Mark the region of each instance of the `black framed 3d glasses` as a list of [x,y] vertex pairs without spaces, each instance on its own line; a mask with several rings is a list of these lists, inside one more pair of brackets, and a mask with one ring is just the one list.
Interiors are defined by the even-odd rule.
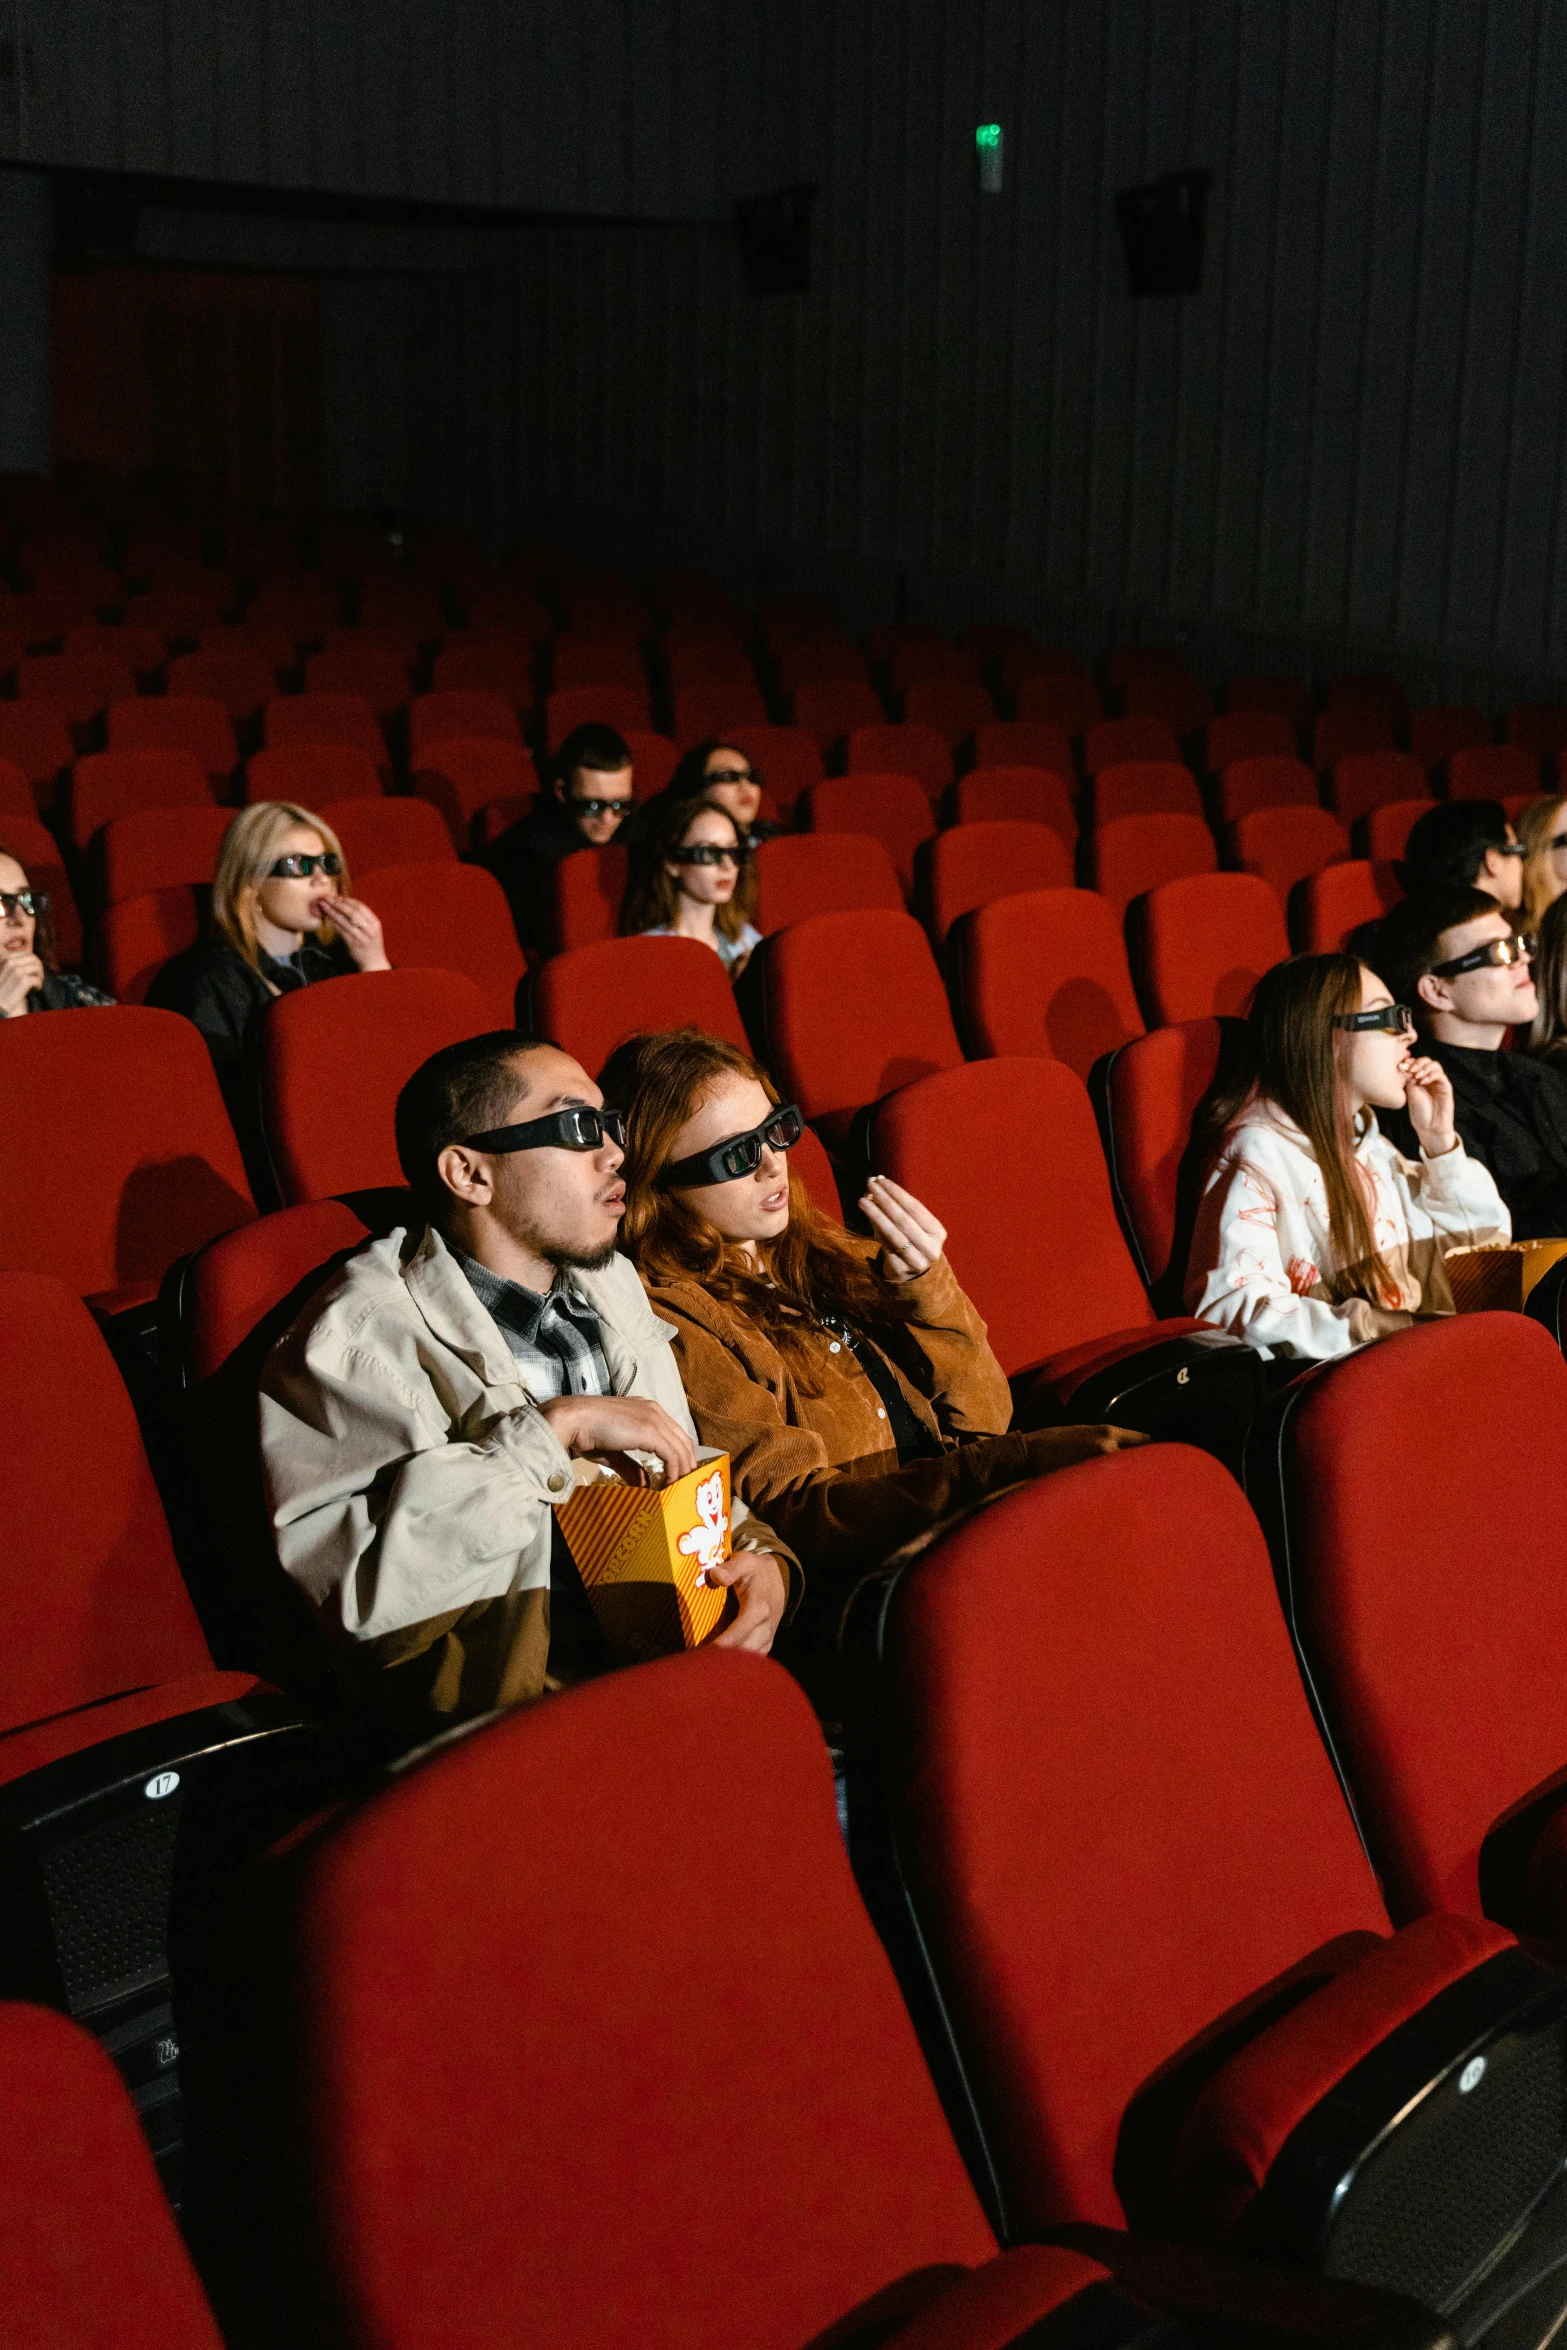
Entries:
[[795,1104],[779,1106],[762,1124],[711,1149],[668,1164],[659,1178],[666,1187],[691,1188],[737,1180],[759,1168],[764,1148],[786,1153],[798,1143],[804,1128],[803,1114]]
[[698,843],[669,852],[669,861],[681,865],[712,867],[727,863],[740,867],[747,861],[751,852],[745,844]]
[[1335,1016],[1331,1025],[1350,1032],[1385,1032],[1397,1035],[1415,1031],[1415,1014],[1410,1006],[1394,1003],[1355,1013]]
[[1432,966],[1433,976],[1450,979],[1487,966],[1508,967],[1534,958],[1538,942],[1534,934],[1525,934],[1494,938],[1463,955]]
[[623,816],[633,805],[632,794],[621,798],[585,797],[570,797],[567,803],[576,814],[596,818],[613,813],[617,818]]
[[341,875],[343,868],[341,856],[334,852],[292,853],[278,858],[269,869],[269,877],[277,879],[309,878],[318,870],[326,877],[336,877]]
[[486,1131],[463,1139],[464,1146],[501,1155],[542,1148],[559,1148],[582,1153],[598,1150],[606,1140],[619,1149],[625,1146],[624,1120],[619,1112],[582,1106],[568,1108],[541,1118]]
[[732,767],[718,770],[708,770],[702,779],[702,788],[707,789],[712,787],[762,783],[764,779],[756,770],[748,766],[741,768]]
[[0,913],[7,919],[12,919],[19,915],[26,917],[38,916],[47,911],[50,902],[48,894],[29,888],[16,892],[0,892]]

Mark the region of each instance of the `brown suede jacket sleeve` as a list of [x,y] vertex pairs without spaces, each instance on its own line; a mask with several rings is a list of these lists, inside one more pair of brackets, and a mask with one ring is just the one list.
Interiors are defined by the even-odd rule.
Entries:
[[1013,1404],[1008,1382],[988,1343],[986,1325],[943,1255],[928,1272],[899,1287],[899,1294],[913,1306],[913,1316],[906,1328],[907,1347],[898,1350],[898,1365],[929,1400],[943,1435],[995,1434],[1009,1429]]

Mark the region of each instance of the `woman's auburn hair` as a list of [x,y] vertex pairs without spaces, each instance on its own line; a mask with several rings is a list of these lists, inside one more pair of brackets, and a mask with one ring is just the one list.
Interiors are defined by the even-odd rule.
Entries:
[[[48,974],[58,970],[52,918],[48,907],[41,907],[35,912],[33,951]],[[22,870],[26,887],[31,890],[33,885],[25,860],[0,839],[0,857],[7,858]]]
[[[677,915],[680,891],[665,862],[681,847],[692,820],[700,813],[713,812],[732,827],[737,847],[743,842],[741,832],[730,812],[716,802],[699,795],[691,798],[673,799],[659,811],[650,833],[635,851],[622,914],[622,934],[632,936],[673,926]],[[744,856],[738,866],[735,890],[727,903],[715,908],[715,927],[727,941],[737,943],[754,914],[759,886],[753,862]]]
[[1198,1117],[1210,1167],[1222,1158],[1233,1125],[1260,1099],[1278,1107],[1306,1136],[1322,1174],[1328,1207],[1330,1249],[1336,1262],[1322,1271],[1340,1276],[1345,1291],[1376,1307],[1396,1304],[1398,1292],[1391,1272],[1377,1250],[1365,1179],[1355,1148],[1355,1134],[1342,1083],[1336,1019],[1359,1009],[1363,966],[1345,952],[1291,957],[1265,972],[1255,991],[1238,1068],[1212,1095]]
[[1567,801],[1562,794],[1552,793],[1535,800],[1521,813],[1516,826],[1517,838],[1527,852],[1523,866],[1523,887],[1519,921],[1523,929],[1538,932],[1557,893],[1552,886],[1553,876],[1548,873],[1549,843],[1557,828],[1556,817]]
[[764,1069],[736,1046],[691,1029],[632,1037],[614,1051],[600,1076],[604,1098],[624,1116],[626,1201],[619,1243],[652,1291],[689,1279],[766,1333],[807,1393],[811,1392],[816,1326],[831,1316],[883,1340],[908,1321],[910,1312],[854,1245],[845,1231],[819,1212],[792,1166],[789,1171],[789,1223],[785,1232],[765,1247],[765,1264],[754,1270],[738,1246],[703,1218],[689,1191],[662,1186],[661,1172],[675,1158],[675,1139],[717,1081],[730,1074],[755,1081],[775,1105],[781,1097]]
[[[255,897],[280,852],[278,844],[289,831],[305,827],[318,834],[326,851],[342,858],[340,842],[332,828],[314,813],[294,803],[263,800],[240,811],[226,832],[219,852],[211,894],[210,908],[213,927],[252,967],[259,970],[260,950],[255,927]],[[322,923],[314,934],[323,945],[335,934],[330,923]],[[350,894],[350,880],[345,863],[338,878],[341,894]]]

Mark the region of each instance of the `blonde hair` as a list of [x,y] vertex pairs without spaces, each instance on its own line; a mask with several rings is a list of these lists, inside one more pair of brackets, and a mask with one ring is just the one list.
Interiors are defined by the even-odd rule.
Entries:
[[[279,845],[287,832],[305,827],[317,833],[325,850],[341,858],[341,847],[335,832],[318,816],[294,803],[265,800],[243,809],[228,829],[219,852],[211,896],[211,917],[215,931],[255,968],[259,968],[260,949],[255,928],[255,907],[259,888],[281,852]],[[323,923],[314,934],[323,945],[335,935],[331,923]],[[341,894],[351,894],[346,863],[338,878]]]
[[1533,801],[1520,817],[1516,827],[1517,837],[1528,853],[1523,866],[1522,903],[1518,920],[1524,929],[1537,932],[1550,905],[1558,894],[1549,862],[1551,853],[1548,845],[1558,828],[1556,818],[1567,802],[1567,796],[1554,793]]

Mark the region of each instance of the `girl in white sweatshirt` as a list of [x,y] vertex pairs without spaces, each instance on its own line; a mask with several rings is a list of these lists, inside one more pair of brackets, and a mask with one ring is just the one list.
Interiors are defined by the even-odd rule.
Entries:
[[[1454,1310],[1442,1259],[1448,1247],[1510,1238],[1510,1219],[1488,1170],[1468,1157],[1455,1131],[1451,1083],[1437,1061],[1416,1056],[1413,1018],[1374,973],[1346,954],[1295,957],[1266,973],[1253,998],[1246,1072],[1209,1113],[1214,1156],[1198,1212],[1186,1283],[1187,1310],[1242,1337],[1267,1356],[1312,1360],[1337,1356],[1421,1318]],[[1377,1107],[1406,1107],[1420,1146],[1419,1161],[1403,1159],[1376,1126]]]

